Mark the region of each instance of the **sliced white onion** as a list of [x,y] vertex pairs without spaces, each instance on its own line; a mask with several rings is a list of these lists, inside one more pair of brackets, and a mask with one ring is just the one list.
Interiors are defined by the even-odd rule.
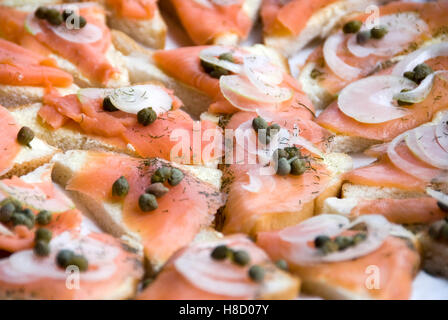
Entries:
[[[280,238],[284,241],[289,242],[292,246],[290,259],[300,265],[305,265],[326,262],[333,262],[344,261],[358,258],[370,254],[378,249],[390,234],[392,225],[381,215],[368,215],[362,216],[350,223],[347,217],[336,215],[330,215],[324,214],[312,218],[294,227],[287,228],[280,232]],[[367,229],[367,238],[363,241],[356,245],[347,249],[324,255],[319,249],[314,248],[309,245],[318,235],[325,235],[329,237],[334,237],[351,228],[360,224],[365,224]]]
[[439,191],[429,188],[427,188],[426,191],[427,194],[434,198],[439,202],[440,202],[445,205],[448,206],[448,195]]
[[333,72],[341,79],[350,80],[358,78],[361,75],[362,71],[361,69],[351,66],[345,63],[342,59],[337,56],[338,47],[344,40],[344,35],[341,33],[336,33],[327,38],[324,44],[323,49],[324,58],[326,63]]
[[438,142],[443,149],[447,152],[448,152],[448,112],[442,119],[440,123],[437,125],[436,132],[436,137]]
[[411,132],[406,132],[396,137],[389,145],[387,152],[389,158],[396,167],[402,170],[402,171],[411,175],[418,179],[428,182],[435,178],[439,175],[443,173],[440,169],[433,169],[419,166],[412,163],[408,161],[399,155],[396,150],[397,146],[405,140],[407,135]]
[[250,240],[243,236],[230,236],[220,241],[212,242],[198,243],[186,248],[184,252],[174,261],[174,265],[177,271],[187,280],[193,285],[202,290],[213,293],[233,297],[253,297],[258,289],[258,285],[254,282],[249,280],[247,271],[248,267],[239,266],[228,260],[224,261],[217,261],[211,258],[211,253],[214,248],[219,245],[226,245],[233,250],[244,250],[250,254],[250,264],[262,263],[268,259],[267,255],[260,249],[253,244]]
[[85,101],[85,99],[95,99],[102,98],[109,96],[113,105],[118,109],[127,113],[136,114],[141,110],[150,106],[158,115],[168,111],[171,109],[173,101],[172,97],[162,88],[160,86],[147,84],[145,85],[138,85],[114,89],[106,89],[92,88],[80,89],[78,92],[78,96],[81,102]]
[[441,74],[448,73],[448,71],[442,71],[436,71],[429,75],[421,82],[419,86],[412,90],[404,92],[397,93],[394,97],[395,100],[399,100],[410,103],[418,103],[424,101],[431,91],[433,86],[434,80],[436,76]]
[[253,84],[257,86],[261,84],[261,89],[269,85],[274,86],[279,85],[283,80],[283,71],[277,66],[273,65],[267,57],[262,55],[248,55],[243,58],[244,63],[243,64],[245,74]]
[[39,24],[39,20],[35,17],[34,13],[35,12],[31,13],[26,17],[24,27],[26,31],[33,35],[35,35],[41,32],[42,32],[42,30]]
[[[381,39],[371,39],[362,45],[358,44],[356,40],[356,35],[351,35],[348,40],[347,47],[352,54],[358,57],[365,57],[371,54],[379,56],[392,56],[402,51],[420,34],[428,30],[428,26],[424,21],[420,19],[418,15],[408,12],[406,13],[400,13],[389,15],[381,16],[381,25],[387,27],[388,33]],[[368,31],[368,27],[364,26],[360,31]]]
[[94,43],[98,41],[103,38],[103,31],[99,27],[92,23],[88,23],[82,28],[77,29],[75,28],[68,28],[66,24],[64,23],[58,26],[50,26],[50,29],[59,37],[70,42],[75,43],[80,43],[85,44],[90,43]]
[[201,51],[199,54],[200,59],[211,64],[218,66],[234,73],[240,73],[242,70],[242,65],[218,58],[221,54],[230,53],[237,56],[242,59],[244,57],[235,50],[228,47],[220,46],[211,46]]
[[403,76],[404,73],[408,71],[412,71],[416,66],[436,57],[441,56],[448,56],[448,42],[444,42],[442,43],[433,45],[419,49],[408,55],[395,66],[393,70],[392,74],[398,76]]
[[436,134],[436,126],[421,126],[413,130],[406,136],[405,140],[408,147],[416,157],[425,162],[437,168],[448,170],[448,153],[441,147],[437,141]]
[[380,123],[400,118],[408,114],[409,110],[405,108],[397,107],[394,102],[393,98],[396,93],[404,89],[414,89],[417,85],[412,81],[403,77],[384,75],[386,76],[373,76],[362,79],[352,83],[342,90],[338,98],[338,105],[340,110],[348,116],[362,123]]
[[324,156],[321,150],[317,147],[310,141],[298,135],[294,135],[290,140],[289,142],[291,145],[300,146],[301,146],[314,154],[318,155],[318,156],[322,157]]

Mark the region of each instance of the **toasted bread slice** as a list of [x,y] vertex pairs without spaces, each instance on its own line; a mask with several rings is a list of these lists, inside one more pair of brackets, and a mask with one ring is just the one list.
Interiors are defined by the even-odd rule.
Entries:
[[[120,201],[102,201],[92,197],[87,194],[76,191],[71,191],[70,194],[78,201],[84,205],[101,228],[114,236],[119,237],[129,245],[141,253],[143,252],[144,248],[141,242],[141,236],[137,231],[123,222],[123,203]],[[84,170],[89,166],[91,154],[87,151],[78,151],[72,150],[55,156],[52,161],[55,164],[53,172],[53,180],[65,187],[73,176]],[[209,186],[218,193],[219,188],[221,181],[221,172],[216,169],[192,167],[188,166],[178,165],[171,163],[170,165],[181,169],[186,174],[188,174]],[[157,270],[162,266],[165,261],[152,257],[147,257],[150,262],[150,266],[151,270]],[[205,232],[209,230],[206,224],[200,229]],[[156,160],[162,163],[169,163],[162,160]],[[209,212],[212,216],[215,212]],[[209,210],[214,210],[210,207]]]
[[[264,43],[268,46],[275,48],[281,52],[286,56],[290,57],[302,49],[313,40],[317,38],[323,39],[327,37],[335,26],[339,24],[342,18],[354,12],[362,12],[370,5],[377,5],[391,0],[362,0],[358,1],[341,0],[337,1],[330,1],[330,3],[323,6],[314,11],[307,21],[305,26],[298,35],[294,35],[285,28],[276,28],[271,33],[264,32]],[[301,16],[296,18],[300,20]]]
[[[207,110],[212,101],[212,97],[210,97],[203,92],[186,84],[167,74],[156,65],[152,57],[153,51],[144,48],[128,36],[120,31],[114,30],[112,32],[114,46],[125,56],[126,64],[130,76],[131,82],[136,83],[151,81],[158,81],[162,83],[167,87],[173,90],[176,95],[184,102],[185,107],[192,116],[199,117],[200,114]],[[254,52],[262,53],[270,57],[271,61],[282,68],[284,71],[289,73],[288,61],[275,50],[274,50],[258,44],[244,49]]]

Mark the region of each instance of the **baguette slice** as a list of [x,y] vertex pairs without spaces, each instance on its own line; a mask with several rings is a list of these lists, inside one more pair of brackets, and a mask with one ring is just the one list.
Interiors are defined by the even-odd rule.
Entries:
[[[194,196],[189,190],[201,186],[209,196],[206,200],[199,199],[195,200],[189,199],[190,206],[185,206],[180,202],[171,204],[167,207],[170,197],[170,193],[166,194],[163,198],[158,200],[166,211],[162,213],[160,208],[154,213],[140,213],[142,218],[139,224],[143,225],[152,222],[160,224],[160,229],[147,232],[155,232],[152,239],[140,225],[131,224],[127,222],[134,213],[130,210],[127,216],[124,216],[123,201],[109,200],[104,200],[94,197],[82,188],[70,192],[75,199],[84,205],[102,229],[121,239],[141,253],[145,252],[145,256],[150,261],[150,271],[157,271],[172,253],[172,249],[177,249],[181,246],[188,244],[180,234],[176,235],[180,240],[171,245],[170,239],[175,236],[172,231],[168,231],[163,224],[163,216],[167,215],[172,220],[176,214],[170,210],[185,210],[184,215],[191,216],[191,222],[197,230],[196,236],[203,231],[207,231],[216,211],[222,204],[222,199],[218,187],[220,183],[220,173],[218,169],[196,168],[191,168],[187,166],[179,166],[159,159],[147,160],[132,160],[128,156],[113,154],[102,154],[85,151],[72,151],[55,156],[52,161],[55,165],[53,173],[53,180],[66,188],[72,179],[81,176],[83,172],[96,163],[98,157],[112,157],[106,159],[116,159],[122,161],[138,161],[142,163],[150,163],[150,169],[154,165],[167,165],[180,168],[184,174],[191,185],[187,189],[185,186],[183,199]],[[169,249],[156,248],[152,241],[158,241],[167,235],[163,243]],[[198,206],[198,214],[202,214],[200,219],[194,216],[195,212],[191,210],[191,205]],[[208,202],[206,212],[199,212],[200,208],[204,201]],[[124,167],[117,166],[118,177],[126,171]],[[145,174],[140,175],[140,179],[146,179],[152,177]],[[187,218],[178,218],[181,222]],[[154,219],[154,214],[161,217]],[[165,196],[168,200],[163,203]],[[131,191],[133,187],[131,183]]]

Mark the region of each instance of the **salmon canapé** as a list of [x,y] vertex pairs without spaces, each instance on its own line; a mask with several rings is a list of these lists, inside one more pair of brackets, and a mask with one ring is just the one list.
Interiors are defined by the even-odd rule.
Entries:
[[346,86],[354,81],[385,69],[394,64],[393,58],[407,54],[427,44],[436,43],[446,39],[446,29],[448,25],[445,18],[448,11],[448,3],[444,1],[421,3],[400,2],[396,1],[380,8],[378,13],[374,11],[368,14],[347,18],[342,28],[327,38],[324,44],[315,49],[308,59],[299,79],[308,93],[312,93],[314,87],[318,86],[323,93],[318,93],[321,98],[320,107],[325,107]]
[[[142,300],[179,300],[183,299],[202,300],[225,300],[236,299],[240,300],[267,299],[293,299],[299,291],[299,280],[276,268],[267,255],[244,235],[235,234],[221,239],[195,243],[178,251],[167,263],[154,281],[136,297]],[[281,289],[268,292],[269,282],[282,281]],[[255,274],[254,269],[260,274]]]
[[282,111],[291,108],[306,108],[313,110],[311,103],[293,78],[280,66],[276,64],[266,55],[261,52],[254,52],[256,48],[249,48],[245,49],[233,47],[215,46],[199,46],[197,47],[185,47],[171,50],[157,51],[153,57],[158,67],[175,79],[201,92],[210,98],[212,102],[208,109],[210,113],[225,114],[230,114],[240,111],[254,111],[259,110]]
[[216,124],[206,120],[200,121],[195,121],[184,111],[180,109],[182,103],[171,91],[161,86],[148,84],[116,89],[82,89],[76,94],[61,96],[56,92],[52,91],[45,95],[43,104],[38,113],[43,122],[56,132],[61,128],[70,128],[102,142],[124,152],[141,157],[157,157],[180,163],[195,164],[212,163],[220,157],[221,141],[221,131]]
[[[211,225],[216,212],[223,204],[223,195],[213,186],[198,179],[189,173],[179,169],[168,162],[155,158],[137,159],[122,155],[105,153],[81,152],[85,156],[81,167],[73,173],[66,186],[66,190],[75,191],[99,204],[92,209],[92,214],[103,215],[97,218],[101,221],[110,221],[112,217],[104,218],[104,215],[112,214],[120,216],[119,223],[119,237],[125,233],[141,245],[146,256],[153,265],[158,268],[177,250],[192,241],[199,232]],[[71,161],[72,156],[68,155],[59,166]],[[105,228],[114,229],[109,223]],[[110,210],[114,212],[101,213]],[[104,209],[99,211],[98,206]]]
[[413,244],[415,240],[413,234],[398,225],[390,224],[384,217],[377,215],[369,215],[360,217],[351,223],[346,217],[336,215],[319,215],[305,221],[298,225],[274,232],[263,232],[258,234],[256,243],[268,253],[272,259],[284,259],[288,262],[290,270],[303,279],[303,291],[333,299],[408,299],[411,293],[412,283],[420,264],[420,256]]
[[[50,5],[46,10],[26,11],[0,5],[0,23],[1,37],[13,42],[44,56],[55,54],[65,59],[79,69],[82,76],[77,75],[79,79],[86,77],[93,83],[99,86],[106,86],[112,81],[116,81],[127,78],[127,74],[113,66],[108,56],[113,49],[110,31],[106,26],[104,9],[96,3],[82,3],[76,4]],[[73,10],[78,15],[71,15],[64,21],[62,12],[66,10]]]

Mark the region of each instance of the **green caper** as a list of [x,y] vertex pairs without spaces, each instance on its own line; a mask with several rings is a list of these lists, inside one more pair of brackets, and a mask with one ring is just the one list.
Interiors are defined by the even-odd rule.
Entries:
[[358,244],[366,239],[367,237],[366,233],[357,233],[353,238],[353,243],[354,245]]
[[12,216],[15,211],[15,206],[11,203],[10,202],[5,204],[0,208],[0,222],[6,223],[10,221]]
[[41,6],[40,7],[39,6],[35,12],[35,14],[36,18],[41,19],[46,19],[48,11],[48,8]]
[[441,227],[440,232],[440,238],[443,240],[448,241],[448,224],[445,224]]
[[63,22],[62,14],[57,10],[55,9],[49,9],[47,13],[47,15],[46,19],[51,25],[55,25],[56,26],[61,25]]
[[419,84],[422,81],[429,75],[434,72],[433,71],[432,68],[427,65],[428,64],[423,63],[416,66],[413,71],[414,73],[414,81]]
[[36,230],[35,235],[35,241],[42,241],[49,242],[52,238],[52,231],[46,228],[40,228]]
[[269,126],[268,127],[266,131],[266,133],[268,136],[272,136],[274,133],[278,133],[281,129],[280,125],[276,124],[273,124]]
[[219,79],[221,76],[230,74],[229,73],[229,71],[225,69],[215,65],[202,60],[201,61],[201,65],[205,72],[211,76],[211,77]]
[[360,45],[362,45],[368,42],[368,41],[371,37],[371,32],[367,31],[360,31],[362,32],[358,32],[356,36],[356,42]]
[[353,33],[357,33],[360,29],[362,25],[362,22],[358,20],[354,20],[346,23],[343,27],[343,32],[346,34]]
[[18,212],[16,212],[12,215],[11,220],[14,226],[23,225],[24,225],[30,229],[32,229],[34,226],[34,221],[30,220],[25,214]]
[[[398,105],[401,106],[409,106],[414,104],[411,102],[409,102],[398,99],[397,102]],[[411,90],[409,89],[403,89],[401,90],[402,94],[403,92],[407,92]]]
[[169,167],[164,166],[162,167],[157,169],[151,178],[151,183],[155,183],[159,182],[163,183],[164,182],[171,177],[172,169],[173,168]]
[[137,118],[138,122],[144,126],[147,126],[151,124],[156,121],[157,117],[157,115],[155,111],[150,107],[149,107],[139,111],[137,114]]
[[322,235],[318,236],[317,236],[314,241],[314,244],[316,248],[322,248],[326,242],[331,241],[331,240],[328,236]]
[[67,20],[70,16],[75,15],[75,12],[72,10],[68,9],[64,9],[62,13],[62,17],[64,21],[68,21]]
[[211,253],[211,257],[216,260],[222,260],[226,259],[229,255],[229,251],[230,251],[226,245],[220,245],[216,247],[215,247]]
[[444,225],[446,225],[446,222],[442,220],[441,221],[433,222],[435,223],[431,224],[428,230],[428,232],[429,236],[433,239],[438,239],[440,236],[441,230]]
[[6,205],[6,204],[10,203],[15,206],[15,211],[22,211],[23,209],[22,204],[17,200],[13,198],[6,198],[0,202],[0,206]]
[[380,27],[375,27],[370,30],[370,34],[373,39],[382,39],[388,32],[387,28],[382,26],[378,26]]
[[313,79],[316,79],[322,75],[323,74],[322,71],[319,70],[315,68],[314,67],[310,73],[310,77]]
[[276,161],[281,158],[288,158],[288,154],[284,149],[280,149],[280,148],[275,151],[274,152],[273,157],[275,161]]
[[39,240],[35,243],[33,251],[36,255],[41,257],[48,256],[50,253],[50,247],[48,242],[47,241]]
[[183,180],[184,176],[184,175],[182,171],[176,168],[172,168],[170,177],[168,178],[168,182],[171,186],[175,186],[177,185]]
[[294,175],[302,175],[306,170],[306,161],[302,159],[295,159],[295,160],[291,162],[291,174]]
[[239,265],[243,266],[247,265],[250,261],[250,257],[248,253],[246,251],[242,250],[236,250],[238,251],[234,251],[232,257],[233,262]]
[[408,79],[412,81],[414,81],[415,77],[415,73],[412,71],[407,71],[405,72],[404,72],[403,76]]
[[262,117],[258,116],[259,117],[254,118],[252,122],[252,126],[254,130],[258,132],[260,130],[269,128],[268,127],[268,123]]
[[280,158],[277,163],[277,171],[276,173],[281,176],[283,176],[288,175],[291,171],[291,166],[289,162],[286,158]]
[[75,255],[73,251],[65,249],[59,251],[56,257],[56,262],[58,266],[62,268],[66,268],[69,266],[72,259],[74,255]]
[[22,210],[22,213],[29,219],[33,221],[35,220],[35,216],[32,210],[27,208],[27,209]]
[[138,202],[140,209],[144,212],[149,212],[157,209],[158,207],[158,205],[156,197],[154,195],[146,193],[143,193],[139,198]]
[[122,176],[119,178],[113,183],[112,188],[112,195],[114,196],[123,197],[127,195],[129,191],[129,184],[125,177],[123,176]]
[[301,153],[299,149],[295,146],[291,147],[287,147],[283,149],[288,153],[288,159],[290,159],[294,157],[298,157],[301,158]]
[[323,246],[319,249],[325,254],[327,254],[335,252],[339,250],[339,246],[338,245],[335,241],[330,241],[332,240],[325,242]]
[[79,16],[79,26],[81,29],[85,27],[87,23],[87,21],[83,16]]
[[81,272],[86,271],[87,271],[88,267],[88,260],[82,255],[78,255],[74,254],[71,258],[69,262],[69,265],[73,265],[78,267]]
[[233,55],[231,52],[228,52],[224,53],[220,55],[219,55],[218,59],[227,61],[232,62],[234,62]]
[[113,104],[110,97],[108,96],[107,96],[103,99],[103,103],[102,106],[104,111],[110,112],[114,112],[119,110]]
[[446,212],[444,213],[448,213],[448,205],[445,204],[439,201],[438,200],[437,204],[441,211]]
[[338,246],[339,250],[343,250],[353,245],[353,238],[345,236],[337,236],[334,241]]
[[50,223],[52,218],[52,213],[46,210],[42,210],[37,214],[36,219],[37,223],[41,225],[46,225]]
[[158,198],[162,197],[164,195],[168,192],[169,192],[169,189],[164,186],[163,183],[157,182],[159,183],[154,183],[149,186],[146,190],[146,193],[148,193],[152,194]]
[[275,262],[275,265],[280,269],[286,271],[288,271],[289,267],[288,268],[288,264],[285,260],[281,259]]
[[17,140],[19,144],[29,146],[27,147],[31,147],[30,144],[30,143],[34,138],[35,135],[34,134],[33,130],[28,127],[24,126],[19,131],[17,135]]
[[254,281],[257,282],[262,282],[264,278],[265,274],[264,268],[258,265],[254,265],[252,266],[251,266],[248,272],[249,277]]

